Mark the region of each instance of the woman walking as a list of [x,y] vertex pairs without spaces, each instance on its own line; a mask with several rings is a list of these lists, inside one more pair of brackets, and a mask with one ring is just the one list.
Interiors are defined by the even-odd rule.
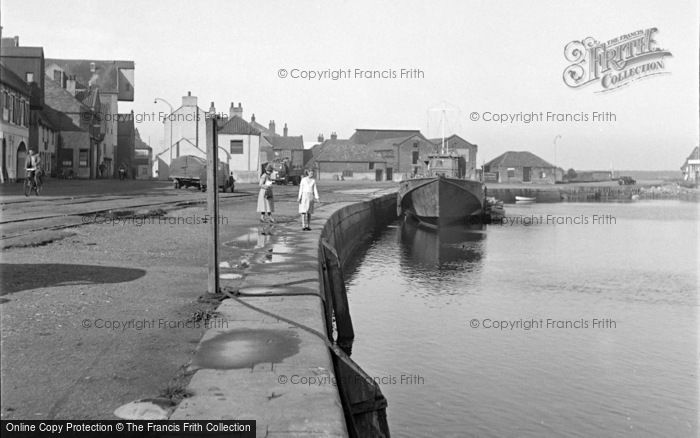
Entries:
[[257,212],[261,214],[260,222],[266,222],[265,217],[266,213],[271,223],[275,222],[272,216],[272,212],[274,212],[274,206],[272,186],[273,182],[271,178],[272,169],[272,165],[268,164],[265,169],[265,172],[261,174],[259,182],[260,190],[257,203]]
[[317,190],[316,182],[314,178],[314,171],[310,169],[304,171],[304,176],[301,181],[299,187],[298,201],[299,203],[299,212],[301,215],[302,228],[305,232],[311,230],[310,226],[311,214],[313,213],[314,201],[320,202]]

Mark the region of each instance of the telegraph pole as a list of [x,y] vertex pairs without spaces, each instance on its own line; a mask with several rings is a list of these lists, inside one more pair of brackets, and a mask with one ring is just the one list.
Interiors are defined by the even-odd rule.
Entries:
[[207,121],[207,129],[210,133],[210,138],[207,142],[207,213],[209,225],[208,270],[208,292],[211,294],[219,293],[218,235],[218,188],[217,177],[218,167],[217,122],[218,116],[211,114]]

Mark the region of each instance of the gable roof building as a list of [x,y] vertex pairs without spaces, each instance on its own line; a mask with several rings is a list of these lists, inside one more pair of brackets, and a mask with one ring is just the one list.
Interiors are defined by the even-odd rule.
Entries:
[[685,181],[693,182],[697,184],[700,177],[700,147],[695,147],[681,167],[681,171],[683,172],[683,177]]
[[307,168],[314,169],[317,173],[316,178],[321,179],[354,179],[383,180],[388,161],[367,145],[356,143],[350,140],[329,139],[313,147],[313,155],[306,164]]
[[532,153],[527,151],[508,151],[488,162],[485,166],[498,167],[530,167],[553,168],[556,167]]
[[496,174],[496,179],[498,182],[529,183],[539,183],[552,184],[561,178],[560,172],[558,172],[555,166],[532,153],[527,151],[508,151],[487,162],[484,166],[484,172]]

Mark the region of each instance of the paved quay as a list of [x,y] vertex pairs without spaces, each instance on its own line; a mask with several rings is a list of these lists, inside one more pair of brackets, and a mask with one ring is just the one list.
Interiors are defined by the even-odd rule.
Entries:
[[[312,217],[312,231],[302,231],[298,220],[296,197],[281,197],[276,203],[276,223],[272,225],[256,223],[239,236],[227,235],[221,247],[221,287],[236,298],[224,300],[217,310],[218,314],[201,340],[190,366],[193,375],[188,388],[192,396],[184,399],[173,413],[170,419],[253,419],[257,421],[257,435],[263,437],[343,437],[348,435],[342,407],[336,385],[332,359],[327,344],[318,260],[320,234],[327,219],[339,209],[395,190],[392,186],[344,189],[336,186],[332,194],[320,183],[322,204]],[[221,216],[236,214],[227,206],[223,206]]]
[[[100,183],[96,190],[76,186],[74,181],[53,181],[45,196],[26,198],[16,193],[3,193],[3,228],[4,240],[13,241],[2,250],[0,268],[0,312],[2,356],[1,415],[3,419],[116,419],[114,412],[130,402],[167,397],[178,398],[182,384],[187,385],[191,376],[181,367],[190,365],[204,334],[216,328],[214,319],[207,327],[191,324],[199,313],[208,313],[215,305],[199,302],[198,297],[207,291],[207,227],[204,223],[206,194],[192,190],[178,190],[159,182],[136,182],[130,186],[119,181]],[[320,181],[319,190],[324,203],[312,220],[313,232],[301,232],[297,208],[297,186],[275,186],[277,225],[263,235],[255,208],[258,187],[251,185],[236,185],[236,193],[221,195],[220,255],[222,284],[230,290],[247,286],[254,295],[256,284],[268,288],[267,277],[295,291],[306,289],[317,295],[267,296],[271,307],[276,302],[285,302],[282,312],[296,303],[311,316],[320,318],[317,296],[318,273],[314,250],[325,216],[343,206],[359,202],[383,190],[394,190],[394,184]],[[195,385],[211,368],[223,376],[239,372],[228,364],[216,369],[200,361],[194,376],[192,403],[201,407],[203,393]],[[229,328],[244,326],[238,319],[257,314],[247,307],[235,307]],[[287,345],[297,345],[302,353],[307,350],[305,330],[289,343],[284,342],[279,354],[288,355]],[[146,218],[140,216],[143,203],[163,208],[162,217]],[[280,395],[303,387],[280,384],[270,402],[279,407]],[[246,415],[262,424],[270,414],[259,405]],[[268,359],[277,366],[293,364],[300,354]],[[123,323],[144,322],[144,326],[97,327],[98,321]],[[224,414],[243,418],[242,398]],[[217,399],[202,419],[217,414],[223,401]],[[54,218],[47,224],[43,218],[65,207],[67,215]],[[233,390],[224,384],[220,387],[240,398],[241,388]],[[225,300],[220,311],[228,311],[234,300]],[[158,323],[162,320],[179,326],[163,328]],[[279,410],[280,415],[291,415],[292,408]],[[240,298],[255,305],[257,298]],[[258,368],[263,366],[263,359],[255,359]],[[95,323],[93,328],[80,323]]]

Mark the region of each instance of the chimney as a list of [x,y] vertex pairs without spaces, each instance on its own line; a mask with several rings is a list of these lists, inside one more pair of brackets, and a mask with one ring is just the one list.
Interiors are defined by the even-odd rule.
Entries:
[[251,116],[251,123],[255,123],[255,115],[254,112]]
[[288,130],[286,122],[283,129],[283,136],[286,137],[288,136]]
[[271,134],[275,134],[275,124],[274,120],[271,120],[269,123],[269,130],[273,133]]
[[14,47],[19,47],[19,36],[14,36]]
[[183,96],[182,99],[182,106],[197,106],[197,98],[196,96],[192,96],[190,91],[188,91],[187,96]]
[[323,143],[325,141],[324,137],[325,136],[321,133],[320,132],[317,138],[318,143]]
[[71,74],[66,81],[65,89],[74,96],[75,96],[76,92],[76,83],[75,76]]
[[335,131],[331,133],[331,140],[337,140],[337,134]]
[[[233,114],[233,115],[243,118],[243,111],[241,103],[239,102],[237,108],[233,108]],[[233,107],[233,103],[232,102],[232,107]]]
[[236,109],[233,102],[231,102],[229,110],[229,117],[231,118],[235,116]]
[[209,110],[209,115],[212,117],[214,117],[216,113],[216,111],[215,106],[213,101],[212,100]]

